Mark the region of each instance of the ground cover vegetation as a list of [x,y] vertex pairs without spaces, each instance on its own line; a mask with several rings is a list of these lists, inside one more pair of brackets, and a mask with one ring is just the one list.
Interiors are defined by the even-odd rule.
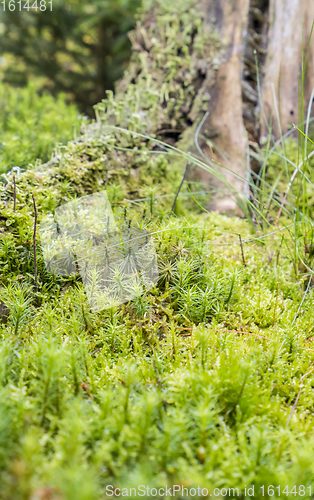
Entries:
[[77,134],[79,135],[83,116],[79,114],[78,110],[75,105],[66,105],[65,96],[61,94],[56,98],[46,93],[39,96],[34,85],[30,84],[23,89],[13,88],[4,83],[0,83],[0,132],[1,136],[0,151],[0,172],[5,173],[15,167],[22,169],[28,168],[30,164],[35,164],[37,158],[45,162],[50,158],[54,151],[56,144],[64,145]]
[[[182,168],[172,168],[179,159],[164,153],[150,155],[138,138],[134,138],[133,151],[127,151],[128,167],[113,168],[120,158],[126,133],[116,129],[95,139],[95,125],[79,141],[71,143],[43,168],[30,169],[17,179],[15,189],[11,176],[2,190],[1,227],[1,428],[1,498],[97,499],[105,497],[106,485],[123,486],[178,484],[207,487],[211,493],[214,487],[237,487],[242,493],[245,485],[254,484],[257,491],[264,484],[310,486],[313,479],[312,453],[311,449],[313,393],[311,381],[313,320],[313,295],[309,282],[311,263],[311,222],[283,213],[277,225],[264,219],[265,226],[241,219],[199,212],[206,192],[194,191],[193,184],[185,185],[176,202],[175,213],[170,212],[182,174]],[[36,247],[37,283],[35,288],[33,233],[34,229],[33,193],[39,221],[46,212],[74,198],[106,187],[117,220],[122,225],[143,228],[154,234],[160,277],[156,287],[127,304],[97,313],[91,313],[79,277],[59,277],[46,272],[38,239]],[[133,163],[137,166],[138,178],[134,177]]]
[[[245,486],[254,485],[256,498],[273,494],[270,485],[300,494],[308,499],[314,478],[313,457],[313,294],[312,285],[313,249],[312,145],[308,125],[299,124],[299,140],[286,138],[259,151],[263,168],[253,188],[244,219],[205,212],[209,188],[195,181],[184,182],[178,194],[186,163],[209,170],[205,160],[159,140],[150,123],[164,124],[166,111],[161,105],[166,87],[158,93],[159,82],[151,83],[148,71],[139,76],[136,85],[131,84],[133,67],[124,80],[126,91],[111,95],[96,108],[97,120],[83,129],[80,136],[63,147],[58,146],[54,158],[13,178],[13,171],[3,179],[0,197],[0,299],[1,330],[0,353],[0,429],[0,499],[94,500],[106,497],[106,485],[131,488],[141,484],[156,488],[178,484],[188,487],[203,486],[213,495],[214,488],[239,488],[239,498],[245,498]],[[37,232],[34,254],[34,230],[44,215],[72,199],[106,189],[119,226],[145,229],[154,235],[159,271],[158,285],[128,303],[92,314],[79,276],[57,276],[46,271]],[[190,90],[178,97],[180,85],[172,80],[172,67],[164,68],[174,96],[171,103],[175,125],[187,99],[200,111],[204,103],[194,103]],[[164,65],[168,54],[156,59],[156,64]],[[193,44],[200,40],[196,32]]]

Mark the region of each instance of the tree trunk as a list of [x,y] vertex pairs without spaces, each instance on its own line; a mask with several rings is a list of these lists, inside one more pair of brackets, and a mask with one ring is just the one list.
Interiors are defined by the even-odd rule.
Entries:
[[[248,136],[251,145],[263,143],[267,134],[271,129],[273,139],[277,139],[288,130],[292,123],[300,123],[304,119],[311,93],[314,87],[314,38],[310,39],[311,30],[314,17],[314,2],[310,0],[255,0],[234,2],[225,0],[219,1],[223,14],[223,22],[219,29],[221,38],[226,42],[226,49],[221,61],[215,85],[207,90],[215,97],[209,102],[209,123],[213,138],[213,146],[216,160],[243,178],[248,175],[245,157]],[[233,210],[235,206],[235,199],[226,195],[220,200],[217,195],[211,207],[220,210]],[[225,177],[238,190],[245,193],[244,183],[225,169]],[[257,171],[259,166],[252,155],[249,167]],[[300,111],[299,103],[302,87],[304,94],[304,109]],[[306,64],[303,87],[301,74],[302,68],[302,56]],[[213,179],[209,181],[220,190],[222,186]],[[261,89],[261,103],[258,98],[258,82]],[[259,76],[259,83],[257,79],[256,60],[258,64]]]
[[[261,116],[261,134],[265,136],[270,119],[272,119],[272,129],[276,138],[280,137],[281,131],[284,133],[292,122],[296,123],[304,119],[304,112],[299,116],[298,100],[301,96],[302,83],[301,78],[301,60],[305,56],[314,17],[314,0],[270,0],[269,11],[269,24],[267,54],[265,68],[265,73],[262,83],[262,104],[266,120]],[[309,45],[303,92],[304,91],[305,104],[307,107],[314,85],[314,38]]]
[[[240,0],[236,3],[232,0],[220,0],[221,15],[219,30],[221,39],[225,48],[223,53],[217,74],[215,85],[208,89],[212,95],[208,108],[209,116],[206,122],[205,126],[214,132],[214,139],[212,145],[215,151],[215,161],[224,165],[227,169],[222,168],[226,179],[239,193],[244,193],[245,189],[246,164],[245,160],[247,145],[247,136],[243,120],[242,89],[243,58],[244,38],[247,32],[249,8],[249,0]],[[211,207],[217,210],[235,210],[237,206],[236,200],[225,194],[222,186],[212,177],[212,182],[223,196],[217,197]]]
[[[259,170],[253,154],[249,163],[248,142],[254,149],[254,143],[259,146],[270,127],[273,139],[278,139],[289,127],[291,122],[303,121],[304,116],[298,116],[298,97],[300,93],[300,77],[303,45],[304,52],[309,41],[311,28],[314,17],[314,0],[198,0],[195,4],[202,15],[202,33],[210,38],[216,36],[219,40],[219,49],[212,51],[212,43],[205,43],[201,58],[192,43],[189,49],[198,78],[190,79],[190,83],[194,85],[195,93],[193,98],[189,97],[175,118],[163,113],[163,129],[182,129],[186,131],[181,135],[161,134],[161,138],[172,143],[189,144],[192,150],[191,141],[186,140],[187,135],[195,134],[196,126],[204,114],[194,105],[206,95],[210,98],[207,107],[209,115],[200,132],[200,145],[210,164],[221,170],[230,186],[243,195],[247,191],[245,181],[249,168]],[[155,31],[158,24],[158,9],[154,8],[145,18],[132,37],[134,49],[142,52],[148,69],[155,41],[161,35]],[[236,209],[236,198],[227,193],[222,183],[205,172],[197,171],[195,175],[214,186],[217,194],[210,206],[214,209],[232,211]],[[309,45],[304,85],[305,106],[307,106],[314,84],[314,38]],[[186,87],[179,74],[176,80],[177,90],[171,95],[176,98],[178,86]],[[168,98],[164,98],[162,104],[164,110],[167,106]],[[258,95],[258,82],[261,89],[261,100]],[[172,45],[169,37],[164,46]],[[259,83],[257,77],[256,60],[259,72]],[[157,70],[164,74],[164,67]],[[178,46],[178,55],[183,56]],[[186,27],[181,23],[181,31]]]

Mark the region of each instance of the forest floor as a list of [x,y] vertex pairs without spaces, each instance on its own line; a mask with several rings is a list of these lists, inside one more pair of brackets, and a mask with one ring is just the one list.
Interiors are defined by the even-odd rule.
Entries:
[[[127,131],[107,127],[106,120],[90,124],[77,139],[57,148],[51,161],[25,169],[38,156],[48,159],[54,141],[67,142],[59,116],[67,113],[64,101],[37,97],[31,87],[20,96],[11,90],[1,127],[3,137],[1,166],[3,174],[0,196],[0,500],[96,500],[118,496],[170,497],[181,498],[214,496],[218,498],[310,497],[314,494],[313,425],[314,322],[313,309],[313,216],[314,194],[312,144],[289,140],[270,151],[259,151],[260,160],[267,168],[253,186],[248,218],[230,217],[206,211],[207,187],[194,182],[184,183],[174,207],[186,162],[186,153],[175,152],[157,141],[135,131],[142,125],[134,115]],[[127,302],[92,312],[80,274],[54,273],[46,267],[40,231],[41,224],[47,214],[56,215],[61,206],[100,191],[106,191],[117,226],[124,231],[146,231],[153,237],[159,275],[157,283]],[[38,134],[24,134],[21,124],[23,113],[39,125]],[[112,97],[104,106],[109,117],[121,112]],[[80,122],[73,106],[67,120],[69,130]],[[286,199],[289,180],[294,179]],[[24,169],[11,169],[17,162]]]
[[[174,215],[165,203],[170,189],[159,196],[163,180],[137,202],[126,197],[121,183],[109,179],[106,187],[115,218],[123,225],[148,230],[154,237],[160,278],[154,287],[127,303],[92,313],[79,276],[57,276],[46,271],[37,233],[37,255],[34,261],[33,234],[35,223],[32,193],[35,197],[39,223],[44,214],[73,198],[73,185],[80,192],[83,177],[91,178],[105,150],[96,143],[70,145],[58,165],[28,171],[14,182],[9,173],[2,194],[0,259],[2,315],[0,349],[0,461],[1,479],[0,498],[4,500],[93,500],[112,497],[112,492],[133,498],[141,495],[134,488],[173,488],[175,498],[189,498],[189,493],[181,489],[201,488],[216,497],[249,498],[254,486],[254,498],[270,497],[274,487],[275,499],[289,492],[309,498],[314,487],[313,388],[313,294],[307,269],[311,264],[311,247],[306,238],[312,234],[310,223],[286,218],[257,226],[248,220],[203,212],[189,191],[181,191]],[[89,166],[75,171],[73,147]],[[35,288],[35,261],[37,266],[37,294]],[[90,186],[85,194],[96,190]],[[147,499],[152,492],[145,489]]]

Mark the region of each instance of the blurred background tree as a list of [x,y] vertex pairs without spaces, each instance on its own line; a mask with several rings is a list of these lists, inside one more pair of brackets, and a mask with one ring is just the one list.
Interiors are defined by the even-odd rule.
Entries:
[[93,105],[105,97],[106,90],[114,88],[114,82],[121,77],[131,55],[131,46],[127,34],[134,26],[136,12],[142,0],[98,0],[88,3],[84,0],[52,0],[52,11],[47,1],[47,10],[42,11],[34,6],[41,4],[30,0],[28,10],[23,2],[21,12],[17,1],[12,0],[11,5],[15,4],[15,10],[10,11],[7,7],[4,13],[1,9],[0,30],[0,77],[3,81],[15,86],[24,86],[31,80],[36,83],[37,90],[46,90],[55,95],[64,91],[69,102],[75,102],[83,113],[93,116]]

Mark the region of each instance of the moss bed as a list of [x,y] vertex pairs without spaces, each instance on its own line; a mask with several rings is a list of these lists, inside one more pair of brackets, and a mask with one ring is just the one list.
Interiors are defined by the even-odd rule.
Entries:
[[[157,183],[153,173],[172,164],[160,154],[141,165],[137,179],[132,173],[132,168],[107,172],[107,180],[103,186],[97,181],[106,177],[105,142],[83,141],[71,143],[58,159],[41,169],[28,171],[16,180],[16,211],[13,210],[14,185],[11,181],[2,189],[0,264],[1,299],[7,308],[2,316],[0,349],[1,363],[0,499],[96,499],[110,497],[108,486],[129,488],[144,485],[155,487],[182,485],[189,488],[201,486],[211,493],[217,488],[239,488],[241,498],[245,498],[245,486],[254,485],[256,494],[261,497],[261,485],[310,486],[314,475],[312,456],[312,416],[314,400],[312,382],[313,294],[310,290],[303,302],[304,280],[297,279],[289,246],[282,244],[282,231],[264,238],[243,219],[203,213],[183,189],[174,214],[170,210],[181,172],[172,170],[173,183]],[[39,222],[44,214],[76,196],[96,191],[106,188],[117,220],[122,225],[146,229],[154,235],[160,278],[155,287],[129,303],[96,313],[90,311],[79,277],[55,276],[45,271],[39,239],[37,243],[38,292],[34,293],[34,265],[33,248],[34,210],[31,195],[35,197]],[[151,189],[141,188],[140,177],[151,178]],[[78,158],[83,159],[81,169],[73,167]],[[117,159],[120,153],[114,148],[111,153]],[[242,240],[243,257],[239,241],[239,233]]]
[[[198,204],[205,200],[204,187],[194,184],[184,185],[173,211],[171,207],[186,165],[180,156],[166,154],[154,138],[155,130],[186,125],[206,103],[206,95],[195,102],[189,93],[196,80],[195,61],[188,57],[202,48],[201,19],[192,6],[182,10],[182,16],[189,14],[183,46],[189,43],[182,73],[173,70],[176,49],[165,42],[180,19],[170,8],[163,13],[163,22],[152,29],[165,44],[151,51],[150,70],[145,73],[145,60],[139,51],[115,98],[111,95],[97,107],[97,121],[87,126],[78,139],[58,148],[52,160],[18,175],[8,174],[2,186],[0,196],[0,500],[96,500],[112,497],[112,486],[130,497],[150,497],[129,491],[141,485],[159,489],[167,487],[206,488],[210,497],[249,498],[254,485],[254,498],[272,496],[271,484],[275,489],[274,498],[285,495],[284,490],[308,499],[314,490],[313,431],[313,293],[295,245],[296,237],[287,221],[260,229],[243,219],[203,212]],[[40,223],[43,216],[72,199],[106,189],[118,225],[145,229],[154,235],[160,277],[156,286],[128,303],[92,314],[79,276],[55,276],[45,269],[38,233],[36,239],[38,282],[35,290],[33,231],[35,222],[33,195]],[[167,77],[172,90],[166,98],[158,80],[149,80],[154,70],[163,80]],[[109,127],[113,125],[128,126],[128,133]],[[210,41],[214,51],[220,46],[214,36]],[[189,498],[182,490],[171,497]],[[168,68],[165,61],[174,57]]]

